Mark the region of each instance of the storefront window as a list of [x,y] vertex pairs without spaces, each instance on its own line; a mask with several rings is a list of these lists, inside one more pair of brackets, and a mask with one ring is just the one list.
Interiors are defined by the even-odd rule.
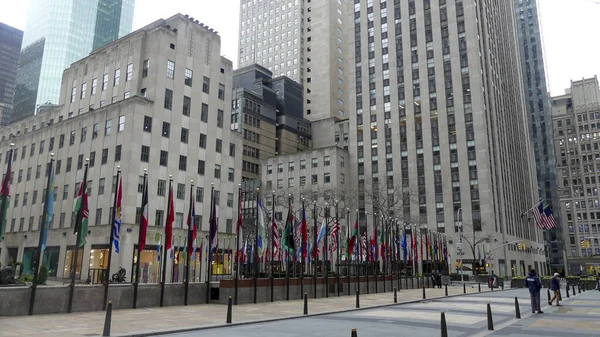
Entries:
[[25,275],[33,275],[34,273],[35,266],[37,253],[37,247],[26,247],[24,250],[22,262],[22,274]]
[[212,268],[212,275],[218,276],[229,275],[231,274],[233,257],[232,258],[231,249],[220,249],[213,255]]
[[[63,278],[67,279],[70,278],[72,270],[73,258],[74,258],[75,246],[68,246],[65,257],[65,263],[63,273]],[[83,258],[83,250],[79,248],[77,256],[76,271],[75,277],[79,280],[81,279],[81,273]]]
[[[160,283],[160,276],[161,262],[157,260],[159,254],[157,250],[158,247],[156,245],[150,246],[146,245],[140,256],[141,263],[140,264],[140,283]],[[130,278],[132,282],[135,282],[135,276],[137,265],[137,244],[134,250],[134,259],[132,267],[131,277]]]
[[102,283],[106,280],[109,275],[107,275],[108,259],[109,247],[104,245],[98,246],[93,245],[90,253],[89,266],[88,277],[89,281],[93,284]]
[[173,260],[172,265],[172,277],[171,279],[173,283],[180,282],[184,281],[185,275],[185,270],[186,260],[185,262],[186,254],[181,246],[177,248],[175,248]]
[[49,277],[56,277],[57,275],[58,264],[60,249],[60,247],[46,247],[43,253],[42,262],[41,264],[47,268]]

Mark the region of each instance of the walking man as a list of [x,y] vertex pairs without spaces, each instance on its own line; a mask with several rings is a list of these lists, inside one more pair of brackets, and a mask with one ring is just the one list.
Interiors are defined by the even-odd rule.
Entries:
[[548,305],[552,305],[554,300],[556,299],[556,306],[562,306],[559,304],[560,298],[560,275],[557,273],[555,273],[554,276],[551,281],[551,289],[554,293],[554,294],[551,300],[549,300]]
[[531,305],[532,313],[538,312],[539,315],[543,313],[540,306],[540,293],[542,286],[540,278],[537,276],[536,271],[532,269],[526,279],[525,285],[529,289],[531,301]]

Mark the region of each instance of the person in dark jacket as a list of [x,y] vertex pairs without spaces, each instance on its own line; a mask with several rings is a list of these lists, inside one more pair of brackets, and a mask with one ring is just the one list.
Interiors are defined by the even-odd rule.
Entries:
[[560,275],[557,273],[555,273],[554,276],[551,281],[551,289],[554,293],[554,294],[551,300],[549,300],[548,305],[552,305],[554,300],[556,299],[556,306],[562,306],[559,304],[560,298]]
[[531,301],[531,305],[532,313],[538,312],[539,314],[543,313],[540,306],[540,293],[542,286],[541,280],[537,275],[535,270],[532,269],[526,279],[525,285],[529,289]]

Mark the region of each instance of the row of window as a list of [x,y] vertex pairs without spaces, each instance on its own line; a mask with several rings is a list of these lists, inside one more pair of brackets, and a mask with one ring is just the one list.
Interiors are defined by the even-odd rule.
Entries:
[[[331,156],[328,155],[323,157],[323,166],[330,166],[331,162]],[[311,158],[311,168],[317,168],[319,164],[319,158]],[[284,163],[277,163],[277,173],[284,173]],[[288,171],[294,171],[295,167],[295,161],[288,161]],[[306,169],[306,159],[300,159],[300,170]],[[267,174],[273,174],[273,164],[268,164],[267,167]],[[344,168],[345,162],[343,155],[340,159],[340,166]]]
[[[112,83],[113,87],[119,86],[120,82],[121,70],[118,68],[114,70],[113,82]],[[125,81],[127,82],[131,81],[133,70],[133,64],[131,63],[127,65],[126,72],[126,76]],[[104,73],[102,80],[102,91],[106,91],[108,87],[109,83],[109,73]],[[95,95],[97,91],[98,78],[94,78],[92,81],[90,91],[90,95]],[[86,98],[87,92],[87,82],[81,83],[80,95],[80,99]],[[71,95],[70,102],[74,104],[77,94],[77,87],[73,86],[71,91]]]
[[[323,181],[326,185],[331,182],[331,173],[323,173]],[[318,174],[311,174],[311,184],[316,185],[319,183]],[[296,187],[295,182],[295,178],[291,176],[288,180],[287,187],[290,188]],[[306,176],[300,176],[299,186],[306,186]],[[279,189],[284,188],[283,179],[278,179],[276,187]],[[273,184],[270,179],[267,183],[267,190],[272,190]],[[340,183],[343,184],[345,183],[345,175],[342,173],[340,177]]]

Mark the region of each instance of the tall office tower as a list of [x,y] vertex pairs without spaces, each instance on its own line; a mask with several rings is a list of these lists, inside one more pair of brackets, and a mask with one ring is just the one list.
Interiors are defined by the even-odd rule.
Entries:
[[[515,0],[515,4],[521,61],[527,114],[533,143],[537,176],[539,198],[552,209],[558,210],[557,195],[554,147],[552,131],[552,118],[546,79],[537,0]],[[544,231],[544,240],[547,262],[552,270],[560,271],[564,269],[563,253],[564,243],[561,233],[559,211],[555,215],[558,227],[548,231]]]
[[458,232],[462,231],[462,260],[474,267],[485,258],[487,271],[503,276],[525,275],[530,268],[537,268],[546,273],[541,231],[524,215],[538,200],[534,161],[530,157],[532,149],[525,110],[519,61],[514,2],[501,0],[389,0],[385,1],[355,0],[353,30],[346,33],[353,38],[352,45],[355,58],[352,72],[355,86],[352,105],[354,114],[350,119],[350,142],[351,164],[357,169],[358,203],[363,227],[368,214],[368,226],[373,223],[373,213],[419,227],[447,233],[451,262],[458,258],[457,250]]
[[0,124],[6,124],[1,121],[9,115],[12,108],[16,84],[16,76],[22,40],[23,36],[23,32],[0,22]]
[[301,0],[242,0],[240,9],[239,66],[243,67],[253,63],[257,63],[271,70],[275,76],[286,75],[304,86],[304,113],[306,118],[312,121],[333,117],[343,119],[348,117],[348,108],[349,82],[343,80],[350,60],[347,42],[345,38],[344,26],[350,27],[351,6],[349,1],[312,1],[305,2]]
[[555,155],[557,159],[556,170],[559,177],[558,188],[560,213],[565,225],[561,227],[563,237],[567,239],[565,253],[566,268],[569,275],[597,275],[600,271],[600,207],[598,193],[600,181],[600,166],[599,162],[600,158],[600,90],[597,77],[571,82],[571,86],[564,95],[552,97],[552,121],[554,132]]
[[[45,168],[54,152],[54,219],[50,227],[43,259],[52,277],[69,278],[75,239],[72,230],[73,203],[84,175],[85,158],[89,158],[88,182],[89,232],[78,265],[77,276],[91,275],[93,284],[100,281],[103,274],[111,275],[122,265],[131,276],[134,246],[137,242],[141,211],[144,168],[148,173],[149,227],[147,231],[146,246],[140,259],[144,283],[158,283],[160,272],[157,248],[164,245],[164,225],[167,214],[168,188],[172,177],[174,200],[174,245],[179,252],[187,245],[186,237],[188,228],[186,221],[191,200],[195,201],[196,221],[200,231],[207,230],[211,208],[211,187],[214,187],[219,230],[220,255],[232,241],[233,219],[238,217],[234,207],[241,175],[241,136],[229,128],[232,96],[232,63],[220,55],[221,39],[217,32],[179,13],[167,19],[158,20],[96,51],[71,65],[64,73],[58,106],[46,112],[0,128],[0,163],[5,170],[11,142],[15,144],[12,165],[14,181],[11,187],[11,204],[7,212],[6,234],[0,244],[0,263],[5,266],[10,260],[23,262],[23,273],[30,274],[39,236],[47,176]],[[113,255],[113,271],[107,271],[109,235],[113,221],[113,201],[117,186],[116,175],[120,165],[123,187],[121,211],[121,252]],[[167,281],[182,282],[184,268],[183,253],[168,262],[170,266]],[[200,268],[201,261],[198,249],[193,268],[193,279],[196,283],[207,268]],[[214,263],[224,270],[231,270],[231,261],[226,258]],[[207,232],[198,233],[196,246],[201,247]]]
[[85,0],[73,1],[66,4],[57,0],[32,0],[30,4],[17,76],[17,91],[15,96],[13,112],[9,119],[10,123],[34,114],[40,106],[58,103],[63,72],[72,63],[86,56],[92,51],[131,32],[133,21],[134,0]]

